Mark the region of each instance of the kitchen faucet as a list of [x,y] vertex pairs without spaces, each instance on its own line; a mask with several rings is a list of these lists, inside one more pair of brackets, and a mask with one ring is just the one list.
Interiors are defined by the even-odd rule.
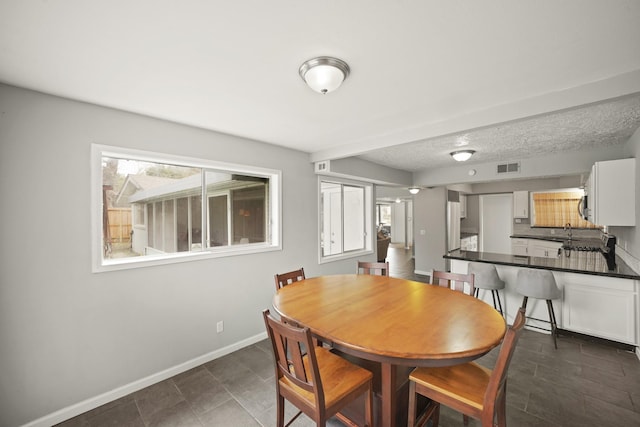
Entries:
[[572,239],[572,227],[570,223],[566,223],[564,227],[564,231],[567,231],[568,228],[568,236],[570,242]]

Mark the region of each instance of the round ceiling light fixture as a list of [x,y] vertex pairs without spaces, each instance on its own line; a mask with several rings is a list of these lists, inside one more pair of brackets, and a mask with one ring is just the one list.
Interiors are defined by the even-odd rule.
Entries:
[[475,152],[474,150],[461,150],[459,151],[451,152],[450,154],[456,161],[460,161],[460,162],[468,160]]
[[413,195],[418,194],[420,190],[420,188],[416,187],[411,187],[407,190]]
[[331,92],[337,89],[348,76],[351,71],[347,63],[337,58],[323,56],[314,58],[307,61],[302,64],[299,69],[299,74],[311,89],[319,93],[324,94]]

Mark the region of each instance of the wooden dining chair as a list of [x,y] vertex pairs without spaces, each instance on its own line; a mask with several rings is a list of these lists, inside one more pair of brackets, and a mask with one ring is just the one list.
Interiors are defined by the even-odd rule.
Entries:
[[389,276],[389,262],[366,262],[358,261],[357,268],[357,274],[364,274],[385,276]]
[[468,416],[480,420],[482,427],[491,427],[495,425],[502,427],[506,426],[506,391],[507,371],[519,337],[525,323],[525,314],[524,309],[520,308],[512,326],[506,332],[493,370],[484,367],[474,362],[458,365],[431,368],[425,367],[416,368],[409,376],[409,400],[408,427],[416,426],[416,393],[432,400],[417,425],[421,424],[431,417],[433,427],[437,427],[439,422],[440,404],[445,405],[465,415],[465,426]]
[[301,267],[300,269],[285,273],[279,274],[274,275],[276,290],[278,290],[287,285],[305,279],[304,269]]
[[475,291],[474,282],[474,274],[460,274],[434,270],[431,276],[431,284],[449,288],[458,291],[465,293],[465,283],[469,285],[469,295],[474,295]]
[[[297,407],[300,411],[287,423],[288,427],[302,412],[315,421],[317,426],[325,426],[328,419],[335,415],[342,421],[350,425],[356,425],[354,422],[339,412],[348,404],[364,395],[365,413],[365,426],[372,427],[373,414],[372,373],[332,353],[329,349],[313,346],[311,333],[308,327],[300,328],[273,318],[268,309],[263,311],[265,324],[273,349],[275,365],[277,401],[277,427],[284,427],[285,399]],[[315,351],[304,351],[311,348]]]

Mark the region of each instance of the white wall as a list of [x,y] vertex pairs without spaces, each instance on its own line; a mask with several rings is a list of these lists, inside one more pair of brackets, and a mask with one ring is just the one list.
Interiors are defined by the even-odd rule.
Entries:
[[391,215],[392,219],[391,230],[391,242],[399,244],[406,245],[406,202],[402,201],[404,202],[398,203],[393,203],[391,206]]
[[[445,268],[445,261],[443,257],[446,251],[446,200],[447,192],[444,187],[437,187],[437,188],[421,190],[414,198],[413,202],[414,208],[414,229],[415,261],[415,271],[421,274],[429,274],[432,269],[442,270]],[[423,229],[425,234],[421,234]]]
[[[0,426],[18,426],[127,385],[189,361],[249,340],[259,339],[265,333],[260,310],[270,307],[274,291],[273,274],[303,266],[308,276],[354,271],[355,259],[317,265],[317,180],[307,154],[297,151],[6,86],[0,85],[0,306]],[[99,143],[283,170],[283,251],[223,258],[96,274],[91,274],[90,243],[90,143]],[[224,333],[216,334],[216,321],[224,320]]]

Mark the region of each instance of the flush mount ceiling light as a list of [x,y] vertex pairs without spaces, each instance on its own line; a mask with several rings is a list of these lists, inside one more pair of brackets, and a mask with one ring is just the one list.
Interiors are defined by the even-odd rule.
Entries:
[[324,94],[331,92],[338,88],[350,73],[350,69],[347,63],[339,59],[330,57],[317,57],[304,62],[299,69],[299,73],[302,78],[312,90]]
[[421,188],[415,187],[411,187],[407,190],[411,193],[410,194],[414,195],[418,193],[419,193],[420,189]]
[[459,151],[451,152],[450,154],[456,161],[460,161],[460,162],[468,160],[475,152],[474,150],[461,150]]

